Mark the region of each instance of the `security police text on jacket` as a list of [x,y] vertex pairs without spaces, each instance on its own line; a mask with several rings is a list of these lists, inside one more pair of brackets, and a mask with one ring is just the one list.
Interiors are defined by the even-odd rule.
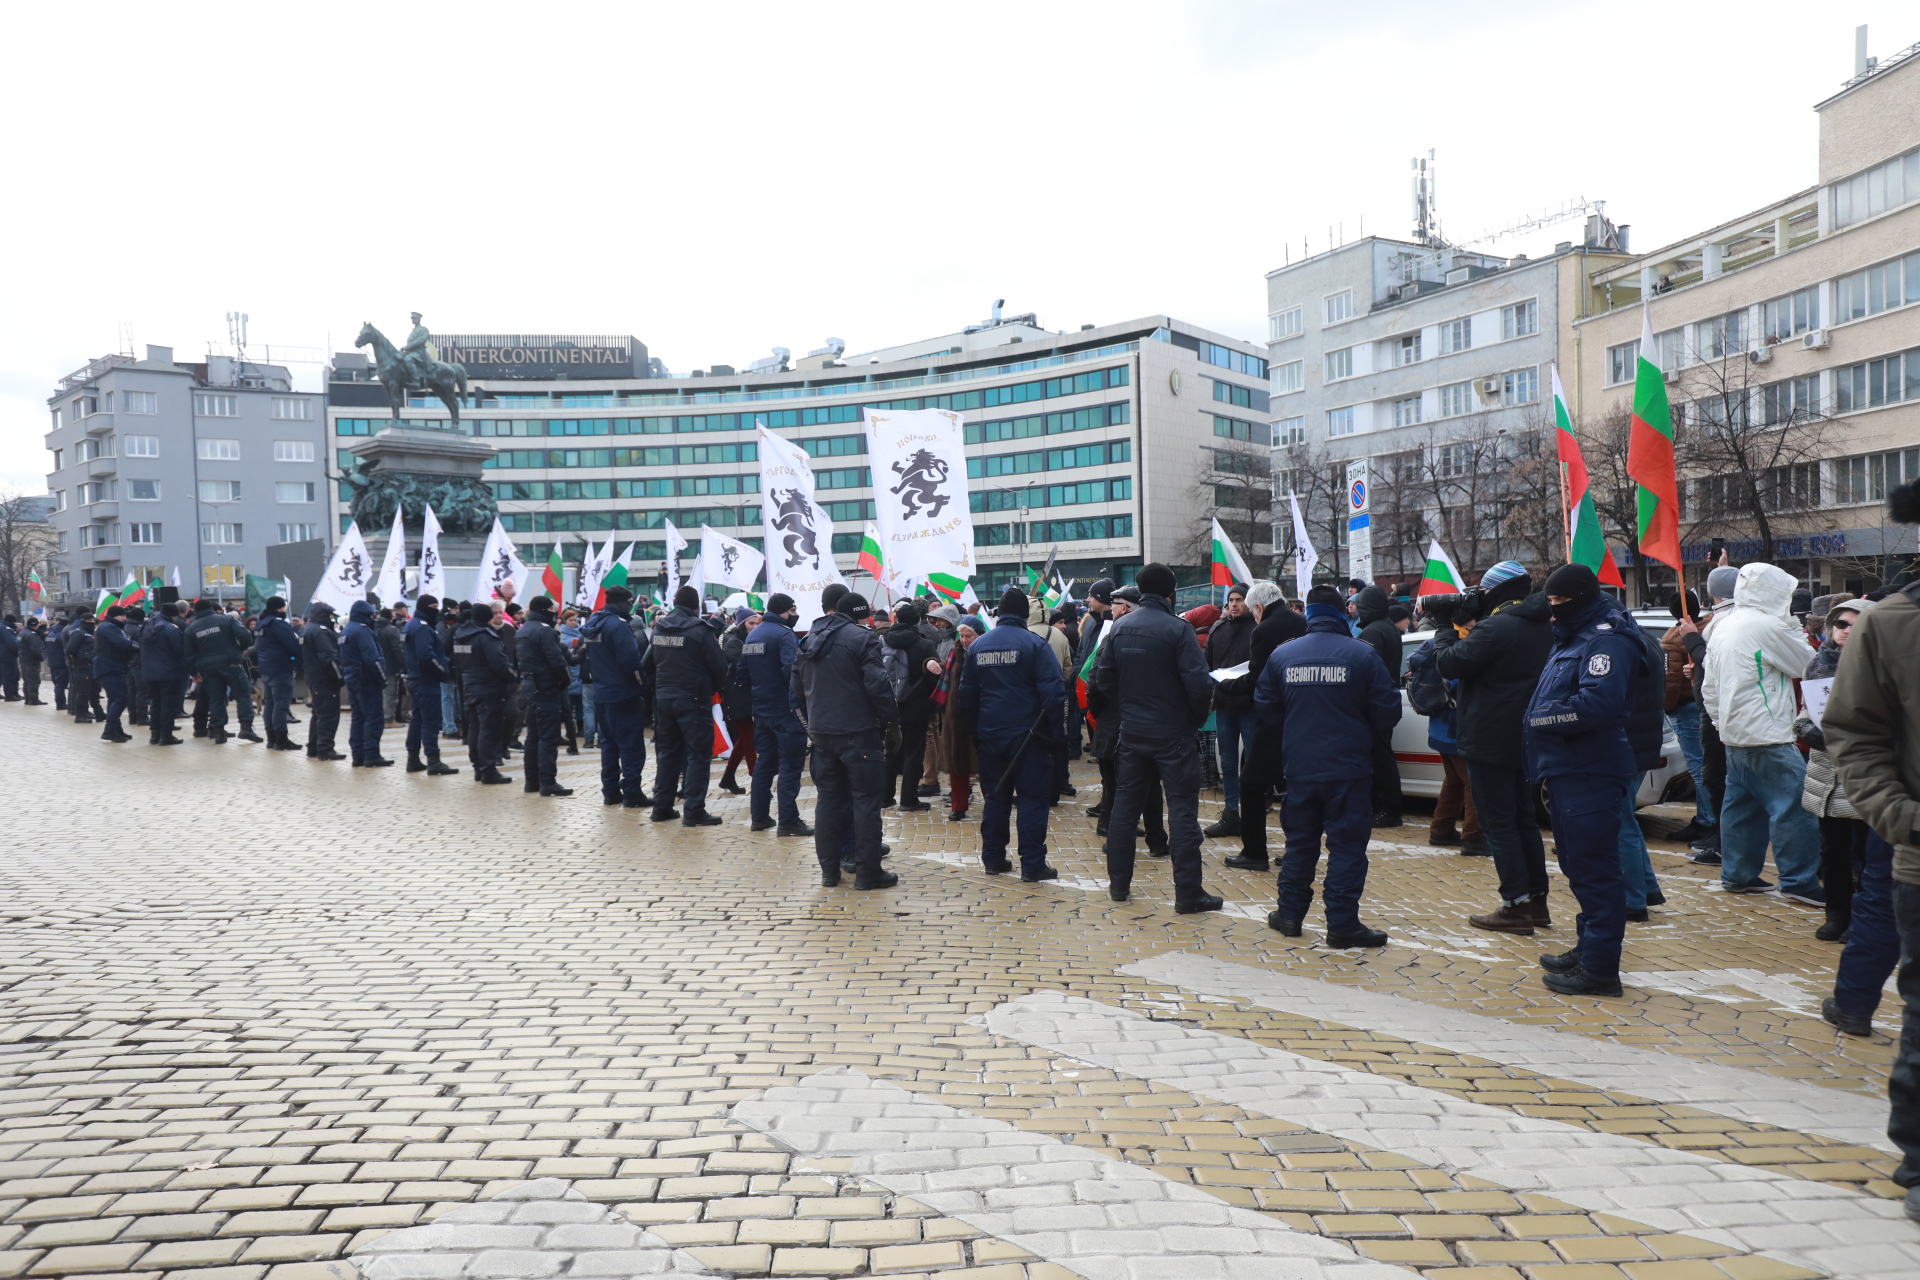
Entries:
[[406,677],[411,680],[422,680],[432,683],[445,683],[450,677],[450,669],[438,629],[439,609],[423,601],[402,632],[402,649]]
[[818,619],[804,641],[792,669],[791,688],[794,705],[813,735],[847,735],[880,728],[896,721],[897,705],[884,669],[881,637],[838,609]]
[[769,607],[760,624],[749,633],[743,645],[739,666],[750,695],[753,717],[779,722],[792,712],[792,670],[800,647],[790,619],[776,615]]
[[127,635],[120,619],[111,616],[96,627],[96,648],[92,672],[97,676],[111,675],[126,676],[130,665],[137,652],[135,642]]
[[531,607],[516,634],[516,654],[523,692],[529,695],[558,696],[566,693],[572,679],[564,646],[558,633],[556,614]]
[[963,729],[971,732],[981,747],[990,751],[1012,750],[1031,729],[1038,745],[1048,747],[1060,740],[1064,730],[1065,690],[1058,659],[1045,639],[1028,628],[1024,617],[1003,613],[992,628],[968,648],[960,679],[956,705]]
[[[1263,730],[1279,729],[1284,776],[1288,782],[1334,782],[1371,777],[1374,736],[1389,734],[1402,715],[1398,688],[1373,647],[1353,637],[1338,605],[1314,603],[1308,606],[1306,635],[1274,648],[1255,684],[1255,705]],[[1355,724],[1367,725],[1371,732],[1356,732]]]
[[1642,681],[1664,683],[1664,661],[1655,666],[1641,635],[1605,595],[1598,596],[1553,621],[1555,644],[1526,712],[1524,731],[1528,779],[1534,781],[1574,773],[1629,778],[1638,771],[1626,728]]
[[190,667],[199,674],[241,666],[246,650],[254,644],[252,634],[233,616],[216,609],[212,601],[202,601],[196,607],[196,613],[186,627],[186,654]]
[[[1142,741],[1171,740],[1197,731],[1210,713],[1213,688],[1197,638],[1190,624],[1173,613],[1169,599],[1149,593],[1123,618],[1110,624],[1096,660],[1091,684],[1100,691],[1109,716],[1117,703],[1119,733],[1124,738]],[[1119,680],[1120,664],[1159,674],[1158,678]]]
[[517,676],[498,632],[488,622],[470,619],[461,624],[455,633],[452,658],[459,676],[464,696],[469,699],[502,697],[512,689]]
[[662,704],[689,702],[702,705],[709,703],[713,694],[720,690],[727,677],[727,664],[713,628],[695,609],[679,605],[657,621],[653,627],[649,657],[654,673],[655,699]]
[[594,702],[598,706],[648,696],[646,679],[650,671],[647,661],[651,641],[630,623],[631,599],[616,601],[610,598],[605,607],[591,615],[581,626]]
[[189,673],[185,660],[185,636],[175,619],[157,614],[143,626],[140,637],[143,678],[150,683],[187,680]]
[[264,677],[293,674],[301,663],[301,643],[283,611],[275,610],[262,614],[256,626],[255,639],[255,655],[260,674]]
[[349,614],[349,621],[342,634],[340,642],[340,663],[343,676],[350,687],[364,689],[384,687],[386,682],[385,653],[374,630],[376,610],[370,601],[361,600],[353,602]]

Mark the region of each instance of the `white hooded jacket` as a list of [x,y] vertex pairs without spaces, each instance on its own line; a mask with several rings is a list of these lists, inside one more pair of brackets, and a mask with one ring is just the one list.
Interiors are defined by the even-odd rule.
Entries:
[[1723,742],[1728,746],[1751,747],[1792,743],[1796,707],[1794,680],[1803,675],[1812,652],[1789,612],[1795,580],[1782,569],[1767,563],[1750,563],[1740,568],[1733,607],[1715,615],[1709,634],[1701,696]]

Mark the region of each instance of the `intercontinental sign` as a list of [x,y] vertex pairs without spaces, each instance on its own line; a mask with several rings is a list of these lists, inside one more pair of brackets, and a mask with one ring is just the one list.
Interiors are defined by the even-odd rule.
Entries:
[[636,378],[647,377],[648,357],[645,345],[632,336],[490,335],[441,335],[436,337],[438,359],[462,365],[470,379],[579,379]]

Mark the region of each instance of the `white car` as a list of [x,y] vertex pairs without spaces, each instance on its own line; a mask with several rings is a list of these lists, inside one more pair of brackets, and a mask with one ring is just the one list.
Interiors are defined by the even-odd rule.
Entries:
[[[1444,780],[1441,759],[1428,742],[1428,719],[1414,709],[1402,687],[1402,717],[1394,730],[1392,742],[1404,794],[1426,797],[1438,797]],[[1690,777],[1679,745],[1668,722],[1664,731],[1661,765],[1645,774],[1635,801],[1638,808],[1661,803],[1676,786],[1684,788],[1679,779]],[[1406,657],[1433,636],[1431,632],[1409,632],[1403,638],[1403,672]],[[1634,616],[1649,631],[1658,619],[1652,614]]]

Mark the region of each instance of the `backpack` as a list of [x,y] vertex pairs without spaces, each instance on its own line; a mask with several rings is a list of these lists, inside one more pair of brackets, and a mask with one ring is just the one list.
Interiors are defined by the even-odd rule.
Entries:
[[883,644],[884,654],[883,664],[896,704],[907,700],[916,674],[911,667],[911,650]]
[[1433,648],[1435,643],[1430,639],[1408,656],[1406,688],[1409,702],[1418,713],[1429,718],[1450,714],[1455,708],[1454,698],[1447,682],[1438,675]]

